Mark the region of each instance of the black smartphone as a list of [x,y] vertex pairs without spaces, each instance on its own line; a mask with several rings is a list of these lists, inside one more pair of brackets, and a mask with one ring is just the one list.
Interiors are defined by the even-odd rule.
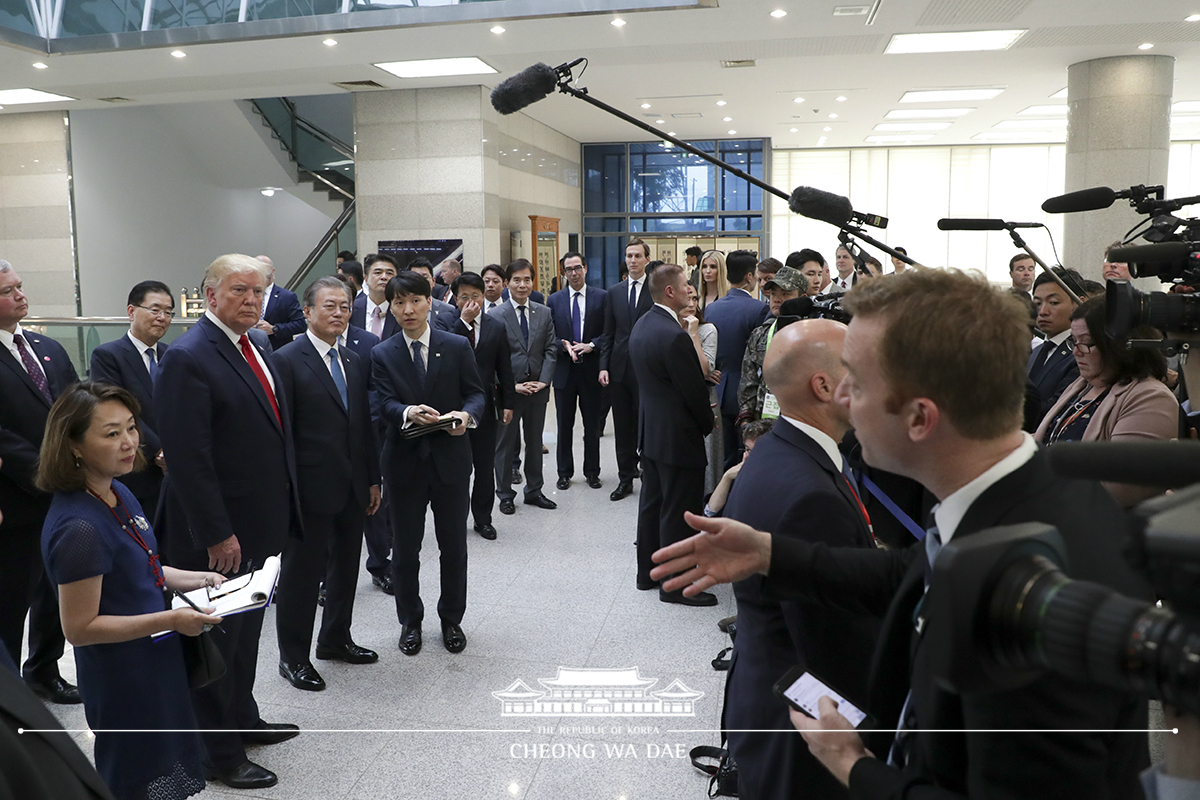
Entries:
[[833,689],[825,682],[802,667],[796,666],[791,669],[774,684],[774,692],[793,708],[814,719],[819,719],[818,703],[821,696],[828,696],[838,704],[838,710],[857,730],[869,729],[875,726],[874,718],[855,704]]

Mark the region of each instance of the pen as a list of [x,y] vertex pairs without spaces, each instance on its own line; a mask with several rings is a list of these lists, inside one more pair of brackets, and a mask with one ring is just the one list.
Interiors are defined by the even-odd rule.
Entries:
[[[184,600],[187,605],[198,612],[207,616],[211,616],[199,607],[189,598],[183,593],[178,591],[174,591],[174,595],[179,598]],[[206,625],[203,630],[206,632],[212,628],[212,625]],[[223,632],[223,628],[217,628]]]

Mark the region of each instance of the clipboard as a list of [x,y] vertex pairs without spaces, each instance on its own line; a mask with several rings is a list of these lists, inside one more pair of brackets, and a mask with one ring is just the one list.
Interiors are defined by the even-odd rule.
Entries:
[[[200,608],[215,608],[212,615],[225,617],[263,608],[271,602],[276,588],[281,566],[280,556],[269,556],[264,562],[262,568],[224,582],[219,588],[203,587],[187,592],[182,595]],[[172,609],[190,607],[187,601],[177,595],[172,602]],[[162,631],[151,636],[155,640],[171,635],[174,631]]]

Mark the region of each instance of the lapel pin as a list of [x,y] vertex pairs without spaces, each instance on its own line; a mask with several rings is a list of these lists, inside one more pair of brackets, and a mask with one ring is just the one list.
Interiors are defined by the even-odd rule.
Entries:
[[44,356],[44,361],[48,362],[51,360],[49,356]]

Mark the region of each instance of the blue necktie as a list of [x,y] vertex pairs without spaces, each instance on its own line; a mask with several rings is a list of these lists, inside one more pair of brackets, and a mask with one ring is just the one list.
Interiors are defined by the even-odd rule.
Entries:
[[529,340],[529,327],[527,318],[525,313],[526,309],[524,305],[519,305],[517,306],[520,316],[519,323],[526,346],[528,346]]
[[420,341],[414,341],[411,346],[412,350],[412,359],[422,388],[424,388],[426,377],[426,367],[421,355],[421,350],[422,346]]
[[328,352],[330,363],[332,377],[340,395],[344,408],[348,408],[348,400],[347,387],[341,366],[337,348],[333,347]]
[[628,297],[629,303],[629,315],[631,323],[633,322],[636,314],[637,298],[636,294],[638,285],[638,281],[630,281]]
[[147,349],[148,361],[148,370],[152,383],[152,385],[156,383],[159,371],[159,366],[157,362],[157,355],[156,351],[153,347]]
[[576,291],[574,295],[572,311],[573,334],[574,338],[573,341],[577,343],[582,341],[582,318],[579,304],[580,298],[580,292]]

